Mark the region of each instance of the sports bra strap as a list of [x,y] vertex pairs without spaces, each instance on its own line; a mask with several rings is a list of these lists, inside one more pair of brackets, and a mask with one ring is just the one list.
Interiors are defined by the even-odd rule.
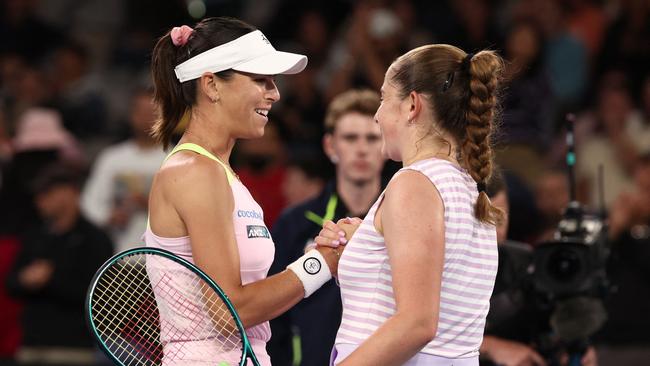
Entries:
[[231,184],[235,177],[228,166],[227,166],[219,159],[207,150],[199,145],[192,143],[184,143],[174,147],[172,151],[168,155],[165,160],[165,161],[178,151],[189,150],[209,158],[215,161],[221,165],[224,169],[227,176],[228,183]]

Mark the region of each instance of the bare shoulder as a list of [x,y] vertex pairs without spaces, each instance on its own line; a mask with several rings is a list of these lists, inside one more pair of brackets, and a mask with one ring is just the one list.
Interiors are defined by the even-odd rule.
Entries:
[[163,196],[177,208],[182,210],[184,206],[193,205],[216,200],[227,201],[232,197],[225,170],[217,163],[206,157],[190,152],[178,152],[165,162],[155,177],[155,182],[159,187]]
[[408,169],[399,172],[390,182],[387,187],[385,195],[387,201],[393,201],[396,203],[403,203],[399,206],[404,206],[405,203],[413,203],[428,198],[440,200],[440,196],[436,188],[429,178],[419,171]]
[[375,215],[374,225],[377,231],[386,235],[386,227],[390,232],[393,223],[415,222],[426,221],[433,218],[440,218],[444,211],[444,207],[441,196],[431,181],[425,175],[418,171],[410,170],[403,170],[398,173],[391,180],[386,189],[383,200],[380,204]]
[[207,158],[194,153],[181,151],[175,154],[166,161],[154,177],[150,193],[149,206],[149,212],[151,228],[158,235],[169,237],[178,237],[188,235],[188,224],[195,222],[197,217],[213,218],[213,215],[222,215],[227,216],[228,210],[234,206],[232,196],[225,172],[218,164]]
[[202,188],[209,189],[223,183],[227,185],[227,177],[225,171],[221,166],[210,159],[200,155],[190,152],[181,151],[175,154],[166,161],[157,174],[156,178],[161,185],[164,186],[166,191],[170,190],[174,191],[179,190],[184,191],[201,190]]

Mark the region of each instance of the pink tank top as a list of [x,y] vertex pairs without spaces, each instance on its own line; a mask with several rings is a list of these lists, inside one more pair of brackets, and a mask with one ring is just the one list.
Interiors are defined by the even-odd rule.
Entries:
[[[269,231],[264,222],[263,211],[244,185],[235,177],[225,165],[205,149],[195,144],[185,143],[175,147],[168,157],[181,150],[189,150],[212,159],[224,167],[234,199],[234,209],[232,213],[235,235],[239,251],[241,280],[243,285],[266,278],[274,257],[275,247]],[[189,261],[194,264],[189,236],[171,238],[156,236],[148,225],[144,235],[145,246],[159,248],[167,250]],[[268,359],[264,344],[272,337],[269,322],[265,322],[246,329],[247,335],[259,360],[264,365],[271,364],[264,361]],[[173,322],[176,317],[163,317]],[[167,341],[174,343],[175,339]]]

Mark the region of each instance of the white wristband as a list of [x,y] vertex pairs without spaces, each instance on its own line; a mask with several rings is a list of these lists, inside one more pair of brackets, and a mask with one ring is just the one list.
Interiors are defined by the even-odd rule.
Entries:
[[309,296],[324,284],[332,278],[330,270],[324,258],[318,250],[312,249],[297,260],[287,266],[287,268],[295,273],[303,284],[305,294],[304,299]]

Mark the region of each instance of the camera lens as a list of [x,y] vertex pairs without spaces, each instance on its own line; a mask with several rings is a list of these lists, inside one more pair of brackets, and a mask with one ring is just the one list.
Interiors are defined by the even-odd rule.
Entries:
[[554,252],[549,256],[547,264],[547,273],[556,280],[564,282],[572,280],[580,272],[582,265],[580,258],[577,252],[568,248],[564,248]]

